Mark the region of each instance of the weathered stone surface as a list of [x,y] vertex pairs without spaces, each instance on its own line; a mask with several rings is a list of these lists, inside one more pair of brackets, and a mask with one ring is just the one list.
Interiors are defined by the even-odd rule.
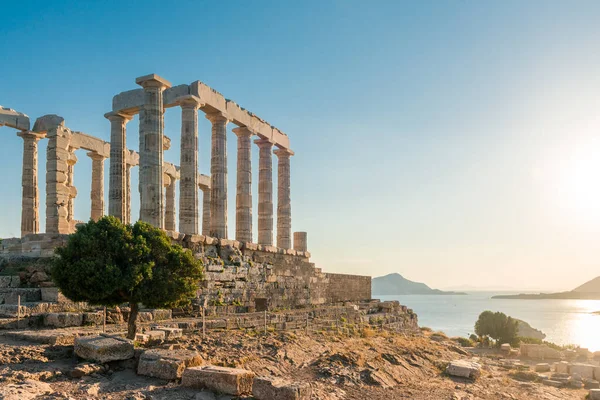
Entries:
[[594,379],[594,371],[597,366],[586,364],[585,364],[576,363],[571,365],[570,370],[571,375],[576,374],[580,375],[582,379]]
[[167,380],[174,380],[180,378],[186,368],[202,365],[203,361],[198,352],[186,350],[177,350],[155,349],[145,351],[140,358],[137,371],[139,375],[149,376]]
[[80,378],[84,376],[90,375],[94,373],[99,373],[105,371],[102,365],[95,364],[85,362],[87,363],[81,363],[76,366],[70,373],[71,377],[76,378]]
[[52,394],[54,391],[48,383],[30,379],[25,380],[25,381],[17,383],[3,383],[0,387],[0,399],[5,400],[28,400],[40,398],[42,396]]
[[536,363],[535,370],[537,372],[549,372],[551,369],[550,365],[547,363],[538,363],[537,365]]
[[272,153],[273,141],[265,139],[260,139],[255,141],[259,148],[259,172],[258,195],[258,244],[269,246],[273,245],[273,206],[272,193],[273,189],[272,174]]
[[0,126],[8,126],[20,130],[26,131],[30,129],[30,120],[28,116],[22,113],[16,111],[12,109],[0,106]]
[[259,400],[309,400],[312,394],[312,390],[309,384],[305,382],[301,383],[290,383],[283,380],[267,377],[256,377],[253,382],[252,393],[255,398]]
[[252,385],[254,376],[253,372],[246,370],[214,366],[191,367],[185,370],[182,376],[182,385],[187,387],[198,388],[205,388],[227,394],[238,396],[244,394],[250,394],[252,391]]
[[218,238],[227,238],[227,161],[226,126],[229,121],[223,113],[216,113],[206,114],[206,118],[210,120],[212,125],[211,154],[211,228],[210,232],[211,236]]
[[156,327],[152,329],[156,331],[161,331],[165,333],[165,340],[171,340],[183,336],[183,332],[182,329],[177,328],[165,327]]
[[589,400],[600,400],[600,389],[591,389],[589,392]]
[[60,327],[82,326],[83,322],[83,313],[74,313],[64,312],[62,313],[51,313],[44,315],[44,325],[47,326],[62,328]]
[[554,368],[555,372],[559,373],[563,373],[565,374],[569,372],[569,363],[565,361],[560,361],[562,362],[558,362],[554,363]]
[[91,360],[101,363],[118,360],[125,360],[134,357],[134,348],[133,341],[117,337],[96,336],[90,337],[81,337],[75,338],[74,352],[78,356],[84,359]]
[[560,388],[561,387],[565,385],[562,382],[548,379],[545,379],[541,381],[544,385],[549,386]]
[[454,376],[475,379],[480,376],[480,372],[481,366],[477,363],[464,360],[457,360],[449,363],[446,369],[446,371],[449,375]]
[[164,341],[166,337],[166,335],[165,331],[159,330],[154,330],[152,331],[146,331],[145,334],[148,338],[148,342],[151,342]]
[[291,216],[290,176],[290,157],[294,154],[291,150],[279,148],[273,152],[278,158],[278,192],[277,215],[277,247],[284,249],[292,249],[291,238],[291,225],[292,221]]

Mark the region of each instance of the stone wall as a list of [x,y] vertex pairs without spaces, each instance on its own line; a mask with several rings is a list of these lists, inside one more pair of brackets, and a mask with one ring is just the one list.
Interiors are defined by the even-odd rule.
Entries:
[[326,295],[326,303],[334,303],[348,301],[363,301],[371,299],[371,276],[363,276],[342,274],[326,273],[326,277],[328,280]]

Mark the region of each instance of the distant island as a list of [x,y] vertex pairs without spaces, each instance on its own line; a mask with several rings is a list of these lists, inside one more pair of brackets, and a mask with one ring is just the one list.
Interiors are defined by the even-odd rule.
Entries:
[[372,279],[372,293],[376,295],[466,295],[466,293],[433,289],[423,283],[408,280],[398,273],[393,273],[384,276],[378,277]]
[[600,300],[600,276],[585,283],[570,291],[551,293],[528,294],[504,295],[497,295],[492,297],[492,299],[516,299],[533,300],[556,299],[566,299],[589,300]]

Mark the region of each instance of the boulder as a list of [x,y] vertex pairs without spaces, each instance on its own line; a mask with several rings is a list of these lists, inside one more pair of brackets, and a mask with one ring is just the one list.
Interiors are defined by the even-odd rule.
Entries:
[[196,388],[205,388],[227,394],[237,396],[244,394],[250,394],[252,391],[252,385],[254,376],[253,372],[247,370],[230,368],[215,366],[203,366],[199,367],[192,367],[185,370],[182,376],[182,386]]
[[468,378],[475,379],[479,377],[481,372],[481,367],[479,363],[472,362],[465,360],[456,360],[451,362],[450,362],[446,369],[447,373],[452,376]]
[[252,395],[258,400],[310,400],[312,392],[310,385],[306,382],[296,383],[285,382],[284,380],[267,377],[256,377],[253,382],[252,391]]
[[126,360],[134,357],[134,348],[133,341],[119,337],[103,336],[92,336],[90,337],[79,337],[75,338],[74,352],[78,356],[84,359],[91,360],[101,363],[118,360]]
[[181,378],[183,373],[186,368],[198,366],[202,364],[203,360],[198,352],[186,350],[177,350],[155,349],[146,351],[140,356],[137,372],[140,375],[148,376],[168,380],[173,380]]
[[76,378],[80,378],[84,376],[90,375],[94,373],[99,373],[104,371],[104,369],[101,365],[90,363],[79,363],[70,373],[71,377]]

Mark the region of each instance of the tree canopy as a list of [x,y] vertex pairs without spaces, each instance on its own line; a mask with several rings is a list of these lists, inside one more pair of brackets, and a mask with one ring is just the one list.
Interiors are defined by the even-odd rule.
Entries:
[[501,312],[484,311],[480,314],[478,319],[475,324],[475,332],[481,337],[487,336],[495,340],[499,344],[506,343],[515,344],[518,340],[518,321]]
[[199,282],[203,277],[203,270],[201,261],[195,258],[190,251],[172,243],[163,231],[139,220],[134,226],[121,223],[118,219],[108,216],[96,222],[92,221],[78,227],[77,231],[70,236],[66,245],[55,250],[56,255],[52,275],[54,282],[64,295],[72,301],[84,301],[94,305],[113,306],[129,302],[130,308],[128,337],[133,338],[136,328],[135,324],[139,302],[151,308],[166,307],[170,308],[187,304],[195,295]]

